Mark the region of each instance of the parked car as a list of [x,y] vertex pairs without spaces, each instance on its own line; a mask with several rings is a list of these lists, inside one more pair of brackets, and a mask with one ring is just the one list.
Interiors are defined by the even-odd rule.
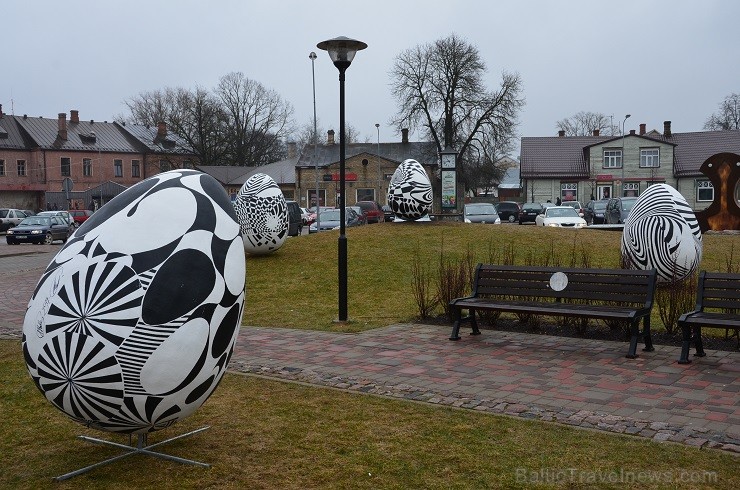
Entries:
[[507,221],[513,223],[518,220],[519,217],[520,207],[519,203],[512,201],[502,201],[495,206],[498,213],[502,221]]
[[553,206],[545,209],[543,213],[537,216],[535,222],[537,226],[561,227],[578,228],[582,228],[586,226],[586,221],[578,215],[574,208],[567,206]]
[[55,210],[57,211],[43,211],[38,213],[37,216],[56,216],[61,217],[63,221],[67,223],[71,234],[75,230],[75,226],[74,221],[70,213],[67,211]]
[[70,234],[69,226],[60,216],[32,216],[24,219],[16,226],[8,230],[6,236],[6,240],[9,245],[24,243],[50,244],[55,240],[62,240],[63,243],[66,242]]
[[19,209],[7,208],[2,208],[0,211],[0,231],[4,231],[17,225],[25,218],[29,215],[24,211]]
[[609,200],[605,210],[605,223],[610,224],[623,224],[627,218],[631,210],[638,198],[636,197],[617,197]]
[[73,219],[73,222],[76,227],[78,227],[83,223],[91,216],[93,212],[89,210],[70,210],[69,212]]
[[308,220],[311,213],[310,212],[307,208],[302,207],[300,208],[301,212],[302,222],[304,226],[308,225],[309,224]]
[[366,216],[362,213],[362,209],[358,206],[349,206],[349,209],[350,208],[357,213],[360,219],[360,225],[364,225],[367,224],[367,220]]
[[489,203],[472,203],[468,204],[464,204],[463,213],[464,222],[467,223],[500,224],[501,220],[494,205]]
[[545,210],[541,203],[527,203],[523,204],[521,210],[519,214],[519,223],[520,225],[526,222],[534,223],[537,215],[541,214]]
[[572,207],[578,212],[579,216],[583,218],[584,217],[584,213],[583,208],[580,202],[575,200],[571,200],[573,201],[562,201],[561,205],[564,206],[568,206]]
[[603,199],[601,200],[593,200],[589,201],[584,209],[584,218],[588,225],[599,224],[605,223],[605,212],[609,199]]
[[[309,213],[310,213],[308,217],[308,223],[309,225],[314,222],[316,221],[316,206],[313,206],[308,208]],[[318,210],[322,211],[331,210],[335,208],[324,206],[319,206]]]
[[384,222],[384,213],[380,204],[374,201],[359,201],[355,204],[362,209],[362,213],[366,216],[367,223],[379,223]]
[[299,205],[296,201],[288,201],[286,202],[288,209],[289,221],[288,232],[288,236],[299,236],[302,232],[303,225],[301,213],[301,209]]
[[[315,222],[309,226],[309,234],[321,231],[328,231],[340,227],[341,220],[340,213],[340,209],[332,209],[320,212],[318,223]],[[345,209],[345,227],[352,227],[360,225],[360,216],[351,208],[349,207]],[[320,229],[316,226],[320,223]]]
[[392,208],[388,205],[383,205],[382,208],[384,215],[384,221],[388,222],[392,222],[395,218],[395,214]]

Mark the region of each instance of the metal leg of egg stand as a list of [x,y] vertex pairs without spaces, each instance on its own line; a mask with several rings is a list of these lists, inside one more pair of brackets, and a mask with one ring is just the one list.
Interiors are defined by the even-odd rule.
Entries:
[[137,439],[136,446],[133,446],[131,436],[129,436],[129,445],[122,444],[86,436],[78,436],[79,439],[96,444],[118,448],[126,451],[125,453],[54,478],[57,481],[62,481],[87,472],[93,469],[119,460],[135,454],[141,454],[168,460],[184,464],[188,464],[203,467],[210,467],[210,464],[200,462],[166,454],[150,450],[170,442],[197,434],[210,428],[210,426],[206,426],[201,428],[179,435],[151,445],[147,445],[147,434],[138,434]]

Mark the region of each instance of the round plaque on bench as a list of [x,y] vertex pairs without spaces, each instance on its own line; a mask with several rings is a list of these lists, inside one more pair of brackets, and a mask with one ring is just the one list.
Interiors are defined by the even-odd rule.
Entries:
[[568,283],[568,278],[566,274],[562,272],[555,272],[550,279],[550,287],[555,291],[562,291],[567,287]]

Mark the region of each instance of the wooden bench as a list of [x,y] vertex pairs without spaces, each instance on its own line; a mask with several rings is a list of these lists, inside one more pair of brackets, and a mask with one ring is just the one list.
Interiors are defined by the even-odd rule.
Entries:
[[[480,334],[474,312],[481,310],[492,310],[512,313],[612,320],[630,321],[631,337],[627,358],[635,358],[639,333],[639,321],[643,320],[644,351],[653,351],[650,329],[650,318],[656,282],[656,270],[644,271],[617,269],[609,269],[512,266],[483,264],[477,264],[471,296],[452,300],[449,305],[455,319],[450,340],[459,340],[459,329],[462,321],[470,321],[473,335]],[[468,317],[462,318],[462,309],[468,309]]]
[[693,331],[693,338],[696,350],[695,357],[702,357],[706,355],[703,349],[701,334],[701,327],[734,329],[736,334],[740,336],[740,282],[740,274],[707,272],[703,270],[699,276],[695,311],[683,314],[678,321],[678,325],[682,330],[682,347],[679,361],[680,365],[692,362],[688,357]]

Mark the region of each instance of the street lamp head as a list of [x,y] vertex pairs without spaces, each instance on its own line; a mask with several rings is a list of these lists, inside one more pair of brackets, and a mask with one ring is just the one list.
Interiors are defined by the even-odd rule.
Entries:
[[312,51],[309,55],[309,57],[312,61],[316,59],[317,57],[316,53]]
[[631,114],[627,114],[625,117],[625,119],[632,117],[631,116]]
[[367,44],[363,42],[342,36],[336,38],[324,41],[317,44],[317,48],[328,51],[330,57],[335,66],[341,71],[346,70],[350,65],[357,51],[367,48]]
[[375,126],[377,128],[379,128],[380,124],[378,123],[376,123]]

